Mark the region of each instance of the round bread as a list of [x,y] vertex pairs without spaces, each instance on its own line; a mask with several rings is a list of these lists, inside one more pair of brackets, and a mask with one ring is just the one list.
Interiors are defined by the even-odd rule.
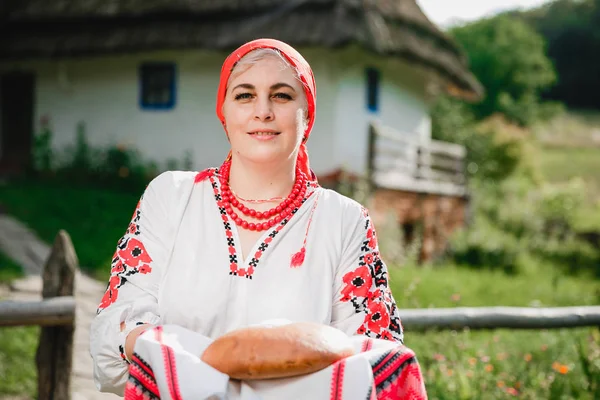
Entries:
[[235,330],[216,339],[205,351],[201,357],[203,361],[234,379],[248,380],[281,378],[302,375],[318,371],[329,366],[337,361],[350,356],[354,353],[350,339],[343,332],[330,326],[313,323],[303,322],[270,327],[251,327]]

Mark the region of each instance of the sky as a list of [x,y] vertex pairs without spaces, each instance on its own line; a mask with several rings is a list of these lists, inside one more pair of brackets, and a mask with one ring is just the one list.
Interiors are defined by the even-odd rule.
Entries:
[[550,0],[417,0],[418,4],[430,20],[443,28],[447,27],[459,21],[471,21],[486,16],[492,15],[504,10],[519,8],[532,8],[548,2]]

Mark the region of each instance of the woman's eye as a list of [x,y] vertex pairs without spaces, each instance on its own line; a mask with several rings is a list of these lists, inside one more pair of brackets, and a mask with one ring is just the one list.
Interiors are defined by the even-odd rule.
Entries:
[[252,98],[252,94],[250,93],[240,93],[236,95],[235,96],[235,100],[247,99],[251,99]]
[[283,93],[279,92],[281,93],[277,93],[273,96],[279,99],[290,100],[292,100],[292,96],[286,93]]

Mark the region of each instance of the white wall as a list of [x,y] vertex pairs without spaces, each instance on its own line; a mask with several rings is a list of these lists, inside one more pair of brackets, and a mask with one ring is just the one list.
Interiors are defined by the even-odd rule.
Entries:
[[[369,121],[376,120],[420,141],[429,141],[431,134],[431,120],[429,114],[429,101],[425,89],[426,78],[419,72],[407,65],[394,61],[390,62],[372,57],[353,55],[352,57],[358,61],[349,66],[339,75],[338,90],[335,105],[335,141],[338,151],[336,159],[339,165],[352,172],[362,174],[366,172]],[[377,112],[370,112],[367,107],[367,88],[365,68],[369,66],[377,68],[380,72],[379,108]],[[348,54],[340,56],[340,65],[347,65]]]
[[337,78],[327,63],[325,58],[316,52],[302,51],[303,54],[312,67],[316,82],[317,92],[317,108],[315,124],[307,145],[309,153],[311,169],[318,175],[328,173],[337,168],[339,159],[336,157],[335,138],[335,103],[337,99]]

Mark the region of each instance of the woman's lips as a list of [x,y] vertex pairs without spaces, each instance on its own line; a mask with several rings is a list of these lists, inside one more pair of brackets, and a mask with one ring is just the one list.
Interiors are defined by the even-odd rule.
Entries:
[[264,141],[273,139],[280,134],[280,132],[270,131],[256,131],[247,133],[257,140],[262,140]]

